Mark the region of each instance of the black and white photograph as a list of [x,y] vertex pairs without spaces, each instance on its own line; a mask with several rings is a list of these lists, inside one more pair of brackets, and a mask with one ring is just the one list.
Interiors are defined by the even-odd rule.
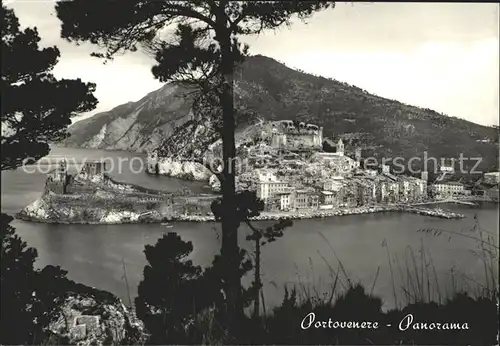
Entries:
[[2,0],[1,171],[0,345],[499,345],[499,193],[500,5],[493,2],[384,2],[181,0]]

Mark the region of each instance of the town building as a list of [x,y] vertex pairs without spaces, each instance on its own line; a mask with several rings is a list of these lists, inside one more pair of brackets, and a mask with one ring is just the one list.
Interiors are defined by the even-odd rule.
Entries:
[[311,156],[311,162],[317,162],[321,164],[330,170],[337,175],[343,176],[352,174],[359,166],[359,162],[347,156],[341,156],[337,153],[317,152]]
[[343,184],[342,185],[343,178],[340,177],[340,178],[335,177],[335,178],[324,180],[322,186],[322,190],[329,191],[338,191],[342,188]]
[[345,152],[345,146],[341,138],[339,138],[339,139],[335,145],[335,154],[337,154],[339,156],[344,156]]
[[398,176],[399,186],[399,202],[415,202],[424,200],[427,196],[427,182],[421,179],[415,177],[407,176]]
[[339,202],[336,195],[333,191],[321,191],[320,200],[320,204],[319,208],[322,209],[332,209],[335,207],[333,206],[338,206]]
[[398,177],[399,189],[399,195],[398,202],[409,202],[410,200],[411,187],[409,186],[411,185],[409,177]]
[[356,182],[358,186],[357,190],[358,196],[357,201],[357,205],[360,206],[373,203],[376,201],[376,186],[374,182],[374,181],[369,180],[365,179],[360,179],[356,181]]
[[475,186],[473,191],[472,192],[475,196],[483,197],[487,200],[495,201],[499,202],[499,189],[498,185],[494,185],[488,184],[480,183]]
[[320,192],[320,209],[330,209],[334,207],[338,207],[341,203],[343,198],[343,194],[344,180],[342,177],[334,177],[329,179],[323,180],[321,184],[319,184]]
[[497,187],[493,187],[486,189],[484,192],[484,196],[493,201],[494,201],[498,202],[499,200],[500,195],[499,194],[499,188]]
[[458,182],[448,181],[444,182],[435,182],[433,185],[434,192],[435,192],[438,198],[448,198],[453,196],[464,195],[465,193],[465,188],[463,184]]
[[390,174],[390,166],[388,165],[383,164],[382,166],[381,164],[381,173],[384,174]]
[[258,198],[262,199],[265,203],[269,203],[268,199],[275,196],[279,193],[284,192],[288,190],[288,183],[280,180],[279,181],[275,174],[267,170],[262,170],[258,172],[259,179],[256,185],[257,186],[257,190],[256,194]]
[[313,209],[317,209],[319,208],[319,204],[320,196],[315,192],[310,192],[312,193],[308,194],[308,200],[309,208]]
[[399,201],[401,195],[400,190],[401,185],[397,177],[391,174],[385,174],[385,175],[378,177],[377,181],[376,190],[376,201],[382,203],[395,203]]
[[500,172],[487,172],[489,173],[484,173],[483,178],[483,179],[485,183],[494,185],[495,184],[499,184],[500,182]]
[[307,199],[308,195],[308,191],[306,190],[296,190],[295,192],[295,196],[294,205],[295,209],[304,209],[308,207]]
[[442,162],[439,168],[439,171],[442,173],[447,173],[445,174],[453,173],[455,172],[453,159],[451,159],[447,164],[443,159]]
[[412,185],[412,194],[413,200],[419,200],[426,199],[427,197],[427,181],[425,180],[413,177],[409,177]]
[[357,183],[350,179],[345,181],[342,190],[343,192],[341,198],[341,203],[340,205],[344,207],[352,207],[357,206],[360,204],[358,203],[359,197],[359,190],[358,192],[359,187]]
[[277,196],[279,196],[279,200],[280,210],[283,211],[287,211],[292,210],[294,198],[293,200],[294,195],[292,190],[290,189],[287,191],[285,191],[277,193]]
[[295,210],[306,209],[318,209],[320,200],[319,196],[314,189],[307,188],[305,189],[295,190],[294,207]]

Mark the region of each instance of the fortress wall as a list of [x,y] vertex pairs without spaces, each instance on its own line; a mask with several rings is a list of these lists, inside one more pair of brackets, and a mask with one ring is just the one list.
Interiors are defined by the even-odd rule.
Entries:
[[299,134],[295,135],[288,135],[288,140],[289,146],[296,147],[300,146],[300,145],[309,147],[315,145],[315,137],[314,135],[302,134]]
[[151,210],[160,210],[163,208],[172,209],[173,202],[171,199],[157,196],[140,196],[116,195],[110,198],[103,198],[91,194],[73,195],[66,195],[58,194],[49,196],[50,202],[57,205],[84,209],[93,208],[107,210],[118,210],[122,209],[129,210],[133,210],[139,212],[143,212]]
[[54,181],[47,181],[45,187],[45,192],[48,193],[49,191],[58,194],[63,194],[64,192],[64,185],[62,182]]
[[69,184],[67,187],[67,193],[70,194],[90,193],[92,193],[96,191],[95,186],[90,185],[76,184],[72,183],[74,184]]
[[59,202],[63,203],[68,202],[74,203],[73,202],[82,200],[86,200],[87,199],[83,196],[77,195],[66,195],[58,194],[56,195],[51,195],[48,197],[51,202]]
[[184,214],[195,214],[197,213],[202,214],[211,213],[211,209],[209,205],[205,205],[197,203],[186,203],[182,205],[174,205],[173,211],[177,213]]
[[311,134],[315,133],[318,134],[321,129],[320,127],[314,124],[310,124],[302,122],[295,122],[291,120],[284,120],[273,123],[273,127],[280,130],[281,132],[286,133],[298,132]]
[[107,175],[106,176],[106,181],[111,183],[135,190],[139,193],[143,193],[147,194],[156,195],[162,194],[162,192],[160,191],[151,189],[137,185],[129,183],[125,183],[116,181]]
[[275,131],[272,137],[272,146],[276,148],[287,148],[291,149],[304,148],[317,148],[322,146],[322,128],[312,124],[307,124],[302,122],[298,124],[290,120],[285,120],[273,124]]
[[194,213],[198,213],[202,214],[211,213],[211,204],[214,198],[188,198],[190,197],[182,198],[183,197],[175,199],[177,200],[172,205],[172,211],[177,214]]
[[[55,208],[72,208],[74,213],[82,213],[91,209],[114,210],[129,210],[139,212],[145,212],[151,210],[173,210],[174,200],[183,198],[176,198],[175,194],[167,193],[160,191],[152,190],[131,184],[116,182],[105,174],[103,179],[98,179],[94,181],[88,180],[74,180],[74,178],[68,175],[65,182],[61,181],[55,181],[49,176],[46,181],[45,190],[46,196]],[[93,175],[99,176],[101,173],[92,171]],[[100,189],[104,194],[94,194]],[[181,196],[187,194],[182,192],[176,193]],[[185,209],[181,202],[179,206]],[[54,193],[52,195],[48,194],[50,192]]]
[[310,129],[292,128],[293,129],[287,128],[289,129],[284,129],[283,128],[282,133],[294,135],[294,134],[299,135],[319,135],[319,130],[317,129]]

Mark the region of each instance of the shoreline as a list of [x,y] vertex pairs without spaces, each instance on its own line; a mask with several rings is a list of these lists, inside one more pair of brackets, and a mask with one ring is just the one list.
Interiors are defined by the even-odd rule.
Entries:
[[[286,219],[297,220],[318,219],[341,216],[369,214],[385,212],[407,212],[425,216],[449,219],[460,219],[465,218],[465,215],[440,209],[435,209],[416,207],[409,205],[389,205],[385,206],[376,206],[349,208],[341,208],[330,210],[317,210],[298,212],[262,212],[259,216],[251,218],[252,221],[264,221]],[[31,222],[58,224],[78,224],[101,225],[134,224],[142,224],[176,222],[216,222],[213,215],[180,215],[153,219],[135,220],[105,221],[59,220],[43,219],[37,218],[21,213],[16,213],[15,218],[21,220]]]

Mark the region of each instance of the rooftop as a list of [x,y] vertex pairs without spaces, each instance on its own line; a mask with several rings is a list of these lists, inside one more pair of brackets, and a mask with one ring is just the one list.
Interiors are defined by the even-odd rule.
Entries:
[[278,192],[277,195],[287,195],[292,193],[294,191],[290,190],[288,190],[286,191]]
[[318,156],[331,157],[339,157],[339,153],[335,152],[336,153],[326,152],[318,152],[314,154]]
[[394,181],[398,180],[396,179],[398,178],[394,175],[390,173],[383,173],[383,175]]
[[256,182],[259,184],[265,184],[263,183],[272,184],[284,184],[287,182],[274,179],[272,180],[264,179],[260,179],[260,180]]
[[461,183],[456,181],[452,181],[440,182],[438,181],[434,184],[439,185],[450,185],[463,186],[465,185]]
[[296,193],[307,193],[315,191],[313,190],[315,189],[310,189],[304,188],[306,189],[300,189],[296,190]]

